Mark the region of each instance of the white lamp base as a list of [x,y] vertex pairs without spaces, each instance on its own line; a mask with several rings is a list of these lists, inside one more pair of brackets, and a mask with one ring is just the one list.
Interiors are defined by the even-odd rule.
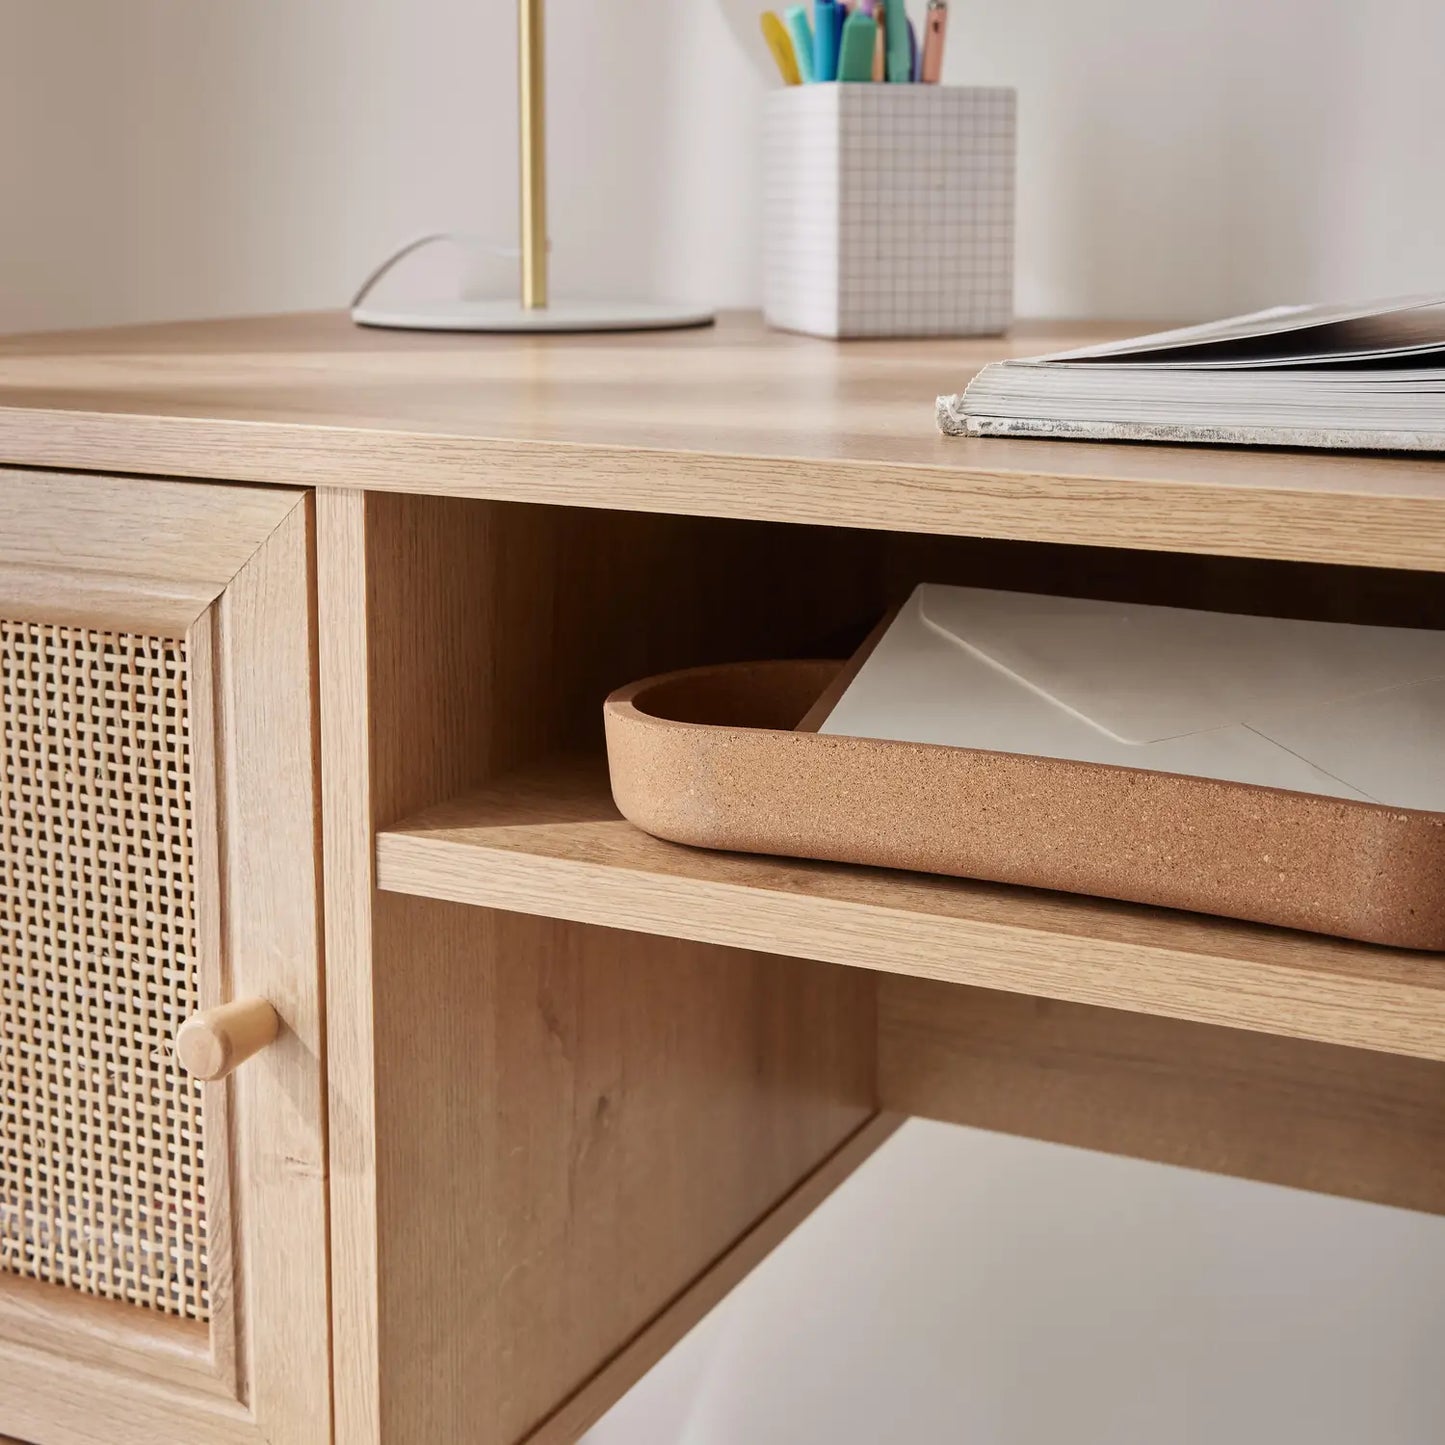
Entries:
[[352,320],[360,325],[388,328],[472,332],[584,332],[670,329],[711,325],[715,316],[709,311],[648,302],[634,302],[563,300],[542,308],[528,309],[513,301],[450,301],[410,303],[396,309],[366,304],[353,307]]

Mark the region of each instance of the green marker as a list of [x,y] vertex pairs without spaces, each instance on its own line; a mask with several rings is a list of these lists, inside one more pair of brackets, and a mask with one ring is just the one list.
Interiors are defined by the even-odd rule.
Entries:
[[871,82],[877,27],[873,17],[858,9],[849,14],[843,26],[838,67],[838,81],[843,82]]
[[887,43],[886,76],[889,83],[904,83],[912,81],[912,58],[909,25],[904,0],[884,0],[885,10],[885,27]]

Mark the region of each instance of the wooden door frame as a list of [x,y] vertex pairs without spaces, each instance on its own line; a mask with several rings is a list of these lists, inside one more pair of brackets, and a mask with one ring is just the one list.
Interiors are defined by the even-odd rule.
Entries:
[[[117,1442],[261,1441],[313,1445],[331,1435],[314,583],[314,510],[309,492],[0,469],[0,614],[7,618],[185,638],[188,651],[199,970],[203,1006],[251,993],[270,998],[285,1024],[277,1042],[227,1080],[205,1086],[207,1246],[213,1317],[205,1326],[13,1275],[0,1275],[0,1419],[9,1431],[40,1442],[105,1439]],[[235,899],[264,900],[264,906],[229,907]]]

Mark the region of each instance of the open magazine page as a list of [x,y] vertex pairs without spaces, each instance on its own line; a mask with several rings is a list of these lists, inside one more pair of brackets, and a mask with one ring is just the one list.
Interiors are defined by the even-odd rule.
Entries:
[[1012,364],[1026,366],[1063,363],[1177,369],[1254,369],[1289,366],[1314,366],[1399,359],[1403,362],[1445,353],[1445,295],[1396,298],[1388,301],[1349,305],[1282,306],[1220,321],[1022,360]]

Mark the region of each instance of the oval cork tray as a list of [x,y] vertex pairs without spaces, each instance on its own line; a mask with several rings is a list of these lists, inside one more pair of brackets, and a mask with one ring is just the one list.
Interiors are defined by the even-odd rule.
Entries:
[[656,837],[693,846],[912,870],[1086,894],[1231,917],[1401,947],[1445,951],[1445,815],[1236,783],[1082,762],[798,730],[847,664],[810,661],[752,663],[695,669],[644,680],[614,692],[604,706],[613,797],[625,818]]

